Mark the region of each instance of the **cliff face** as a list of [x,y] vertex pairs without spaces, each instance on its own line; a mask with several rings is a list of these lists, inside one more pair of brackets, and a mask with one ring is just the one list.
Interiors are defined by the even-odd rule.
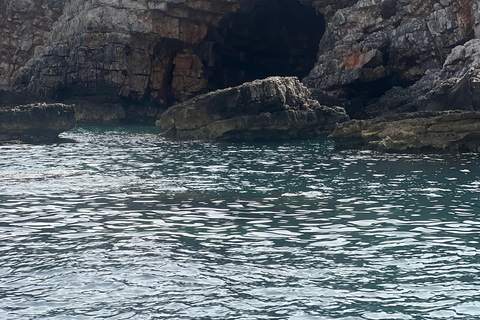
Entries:
[[[330,15],[337,7],[349,4],[353,1],[322,1],[301,3],[296,0],[264,0],[260,1],[228,0],[215,1],[207,0],[167,1],[151,0],[70,0],[41,2],[32,0],[6,0],[2,19],[5,25],[0,31],[0,37],[13,39],[11,44],[2,46],[2,67],[9,72],[2,72],[1,81],[4,87],[12,87],[17,90],[26,89],[31,93],[59,101],[82,99],[100,106],[105,103],[122,105],[127,111],[142,108],[146,117],[152,117],[158,108],[215,89],[235,85],[274,74],[306,76],[313,66],[324,26],[324,18],[315,8]],[[17,11],[18,3],[28,9],[20,16]],[[31,44],[27,38],[33,29],[36,33]],[[48,17],[39,22],[38,12]],[[145,110],[150,105],[154,110]]]
[[9,89],[18,75],[20,70],[33,56],[36,48],[44,44],[46,39],[49,35],[53,24],[63,12],[64,0],[39,0],[37,1],[25,0],[0,1],[0,88]]
[[353,6],[338,10],[328,22],[326,33],[321,41],[318,62],[304,82],[308,87],[317,89],[318,96],[327,95],[336,96],[343,100],[350,114],[357,117],[374,116],[387,112],[406,111],[415,111],[422,107],[412,100],[426,94],[437,86],[439,81],[455,76],[445,70],[446,64],[458,59],[451,56],[452,49],[476,37],[480,20],[479,1],[473,0],[384,0],[380,1],[360,0]]
[[[479,0],[215,0],[5,0],[0,5],[0,58],[0,84],[3,88],[26,89],[32,94],[60,101],[83,100],[76,105],[87,105],[91,109],[106,105],[106,112],[114,109],[117,118],[155,119],[157,113],[175,102],[182,101],[202,93],[273,75],[306,77],[303,82],[313,90],[322,103],[345,106],[351,115],[367,116],[385,112],[395,112],[408,104],[412,110],[425,107],[411,104],[414,95],[427,95],[453,74],[444,68],[446,62],[459,70],[468,68],[467,53],[458,59],[452,58],[452,49],[474,39],[479,28]],[[466,48],[453,50],[458,57]]]
[[159,1],[122,1],[100,0],[78,1],[72,0],[66,2],[61,15],[51,29],[42,46],[37,47],[35,54],[18,75],[14,83],[16,87],[26,86],[30,92],[42,96],[47,96],[60,100],[76,97],[85,98],[98,103],[115,102],[125,99],[134,103],[152,99],[161,103],[182,91],[197,92],[206,87],[203,75],[203,65],[192,51],[192,45],[205,36],[209,22],[218,21],[221,14],[234,10],[237,4],[228,2],[220,3],[221,12],[207,12],[201,9],[202,2],[189,3],[200,8],[191,10],[196,14],[189,13],[189,6],[176,7],[174,3]]

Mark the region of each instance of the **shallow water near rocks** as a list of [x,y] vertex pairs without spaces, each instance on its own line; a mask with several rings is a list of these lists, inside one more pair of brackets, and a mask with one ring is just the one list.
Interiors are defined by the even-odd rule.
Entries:
[[174,142],[163,139],[153,127],[81,127],[62,135],[77,142],[45,145],[0,145],[0,319],[386,319],[480,319],[480,217],[480,162],[477,155],[460,156],[385,154],[363,151],[335,151],[329,138],[273,143],[228,144],[197,142]]

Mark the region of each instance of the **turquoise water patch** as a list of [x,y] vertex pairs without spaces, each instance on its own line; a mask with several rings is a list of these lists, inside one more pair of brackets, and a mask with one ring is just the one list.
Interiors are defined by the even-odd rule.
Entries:
[[5,319],[407,319],[476,319],[480,313],[479,298],[480,185],[479,162],[477,155],[448,156],[434,155],[381,154],[369,151],[336,151],[328,138],[272,143],[238,143],[174,142],[163,139],[154,127],[81,127],[62,135],[76,142],[45,145],[0,145],[0,318]]

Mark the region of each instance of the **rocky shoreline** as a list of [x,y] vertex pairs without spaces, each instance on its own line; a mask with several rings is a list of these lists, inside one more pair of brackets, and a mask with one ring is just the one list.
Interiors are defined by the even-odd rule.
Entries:
[[[22,92],[35,100],[75,105],[76,121],[89,124],[130,123],[153,124],[157,119],[170,137],[182,139],[240,140],[302,138],[331,133],[333,122],[344,122],[347,114],[353,122],[340,125],[339,128],[356,127],[361,120],[370,125],[389,122],[420,135],[409,123],[399,122],[398,117],[412,120],[410,113],[418,113],[416,121],[436,121],[439,114],[428,120],[425,112],[463,111],[476,122],[473,111],[480,110],[480,0],[384,0],[380,1],[364,0],[292,0],[166,1],[144,0],[136,1],[86,0],[80,5],[75,0],[7,0],[0,4],[0,37],[4,40],[0,46],[0,87],[9,92]],[[225,97],[251,87],[254,82],[274,75],[282,77],[276,85],[276,111],[264,110],[253,101]],[[303,103],[285,106],[284,100],[287,86]],[[217,109],[222,98],[237,106],[230,110],[215,110],[205,104],[213,102]],[[311,94],[307,96],[287,76],[296,76]],[[366,139],[361,148],[383,149]],[[453,139],[452,145],[441,150],[463,150]],[[417,146],[406,147],[398,145],[401,150],[417,150]],[[264,92],[264,100],[274,99],[271,93]],[[342,131],[338,129],[334,135],[338,141]],[[181,109],[189,110],[190,116],[182,115]],[[394,150],[397,143],[389,144],[388,150]],[[465,128],[452,129],[453,135]],[[246,104],[254,105],[247,112]]]
[[420,112],[394,115],[366,120],[354,120],[339,124],[330,136],[335,142],[336,147],[340,149],[366,149],[387,152],[436,152],[447,153],[480,152],[480,111],[441,111],[439,112]]

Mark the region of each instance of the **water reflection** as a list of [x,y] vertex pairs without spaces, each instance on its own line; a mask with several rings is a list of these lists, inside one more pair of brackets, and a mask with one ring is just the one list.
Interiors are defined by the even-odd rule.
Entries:
[[140,134],[120,128],[80,128],[66,135],[78,143],[38,146],[0,146],[0,273],[2,280],[0,294],[0,318],[9,319],[374,319],[435,319],[448,318],[473,319],[479,316],[479,261],[478,257],[480,220],[478,161],[475,157],[390,155],[354,151],[335,152],[327,139],[266,144],[220,144],[193,142],[183,143],[166,141],[152,132]]

